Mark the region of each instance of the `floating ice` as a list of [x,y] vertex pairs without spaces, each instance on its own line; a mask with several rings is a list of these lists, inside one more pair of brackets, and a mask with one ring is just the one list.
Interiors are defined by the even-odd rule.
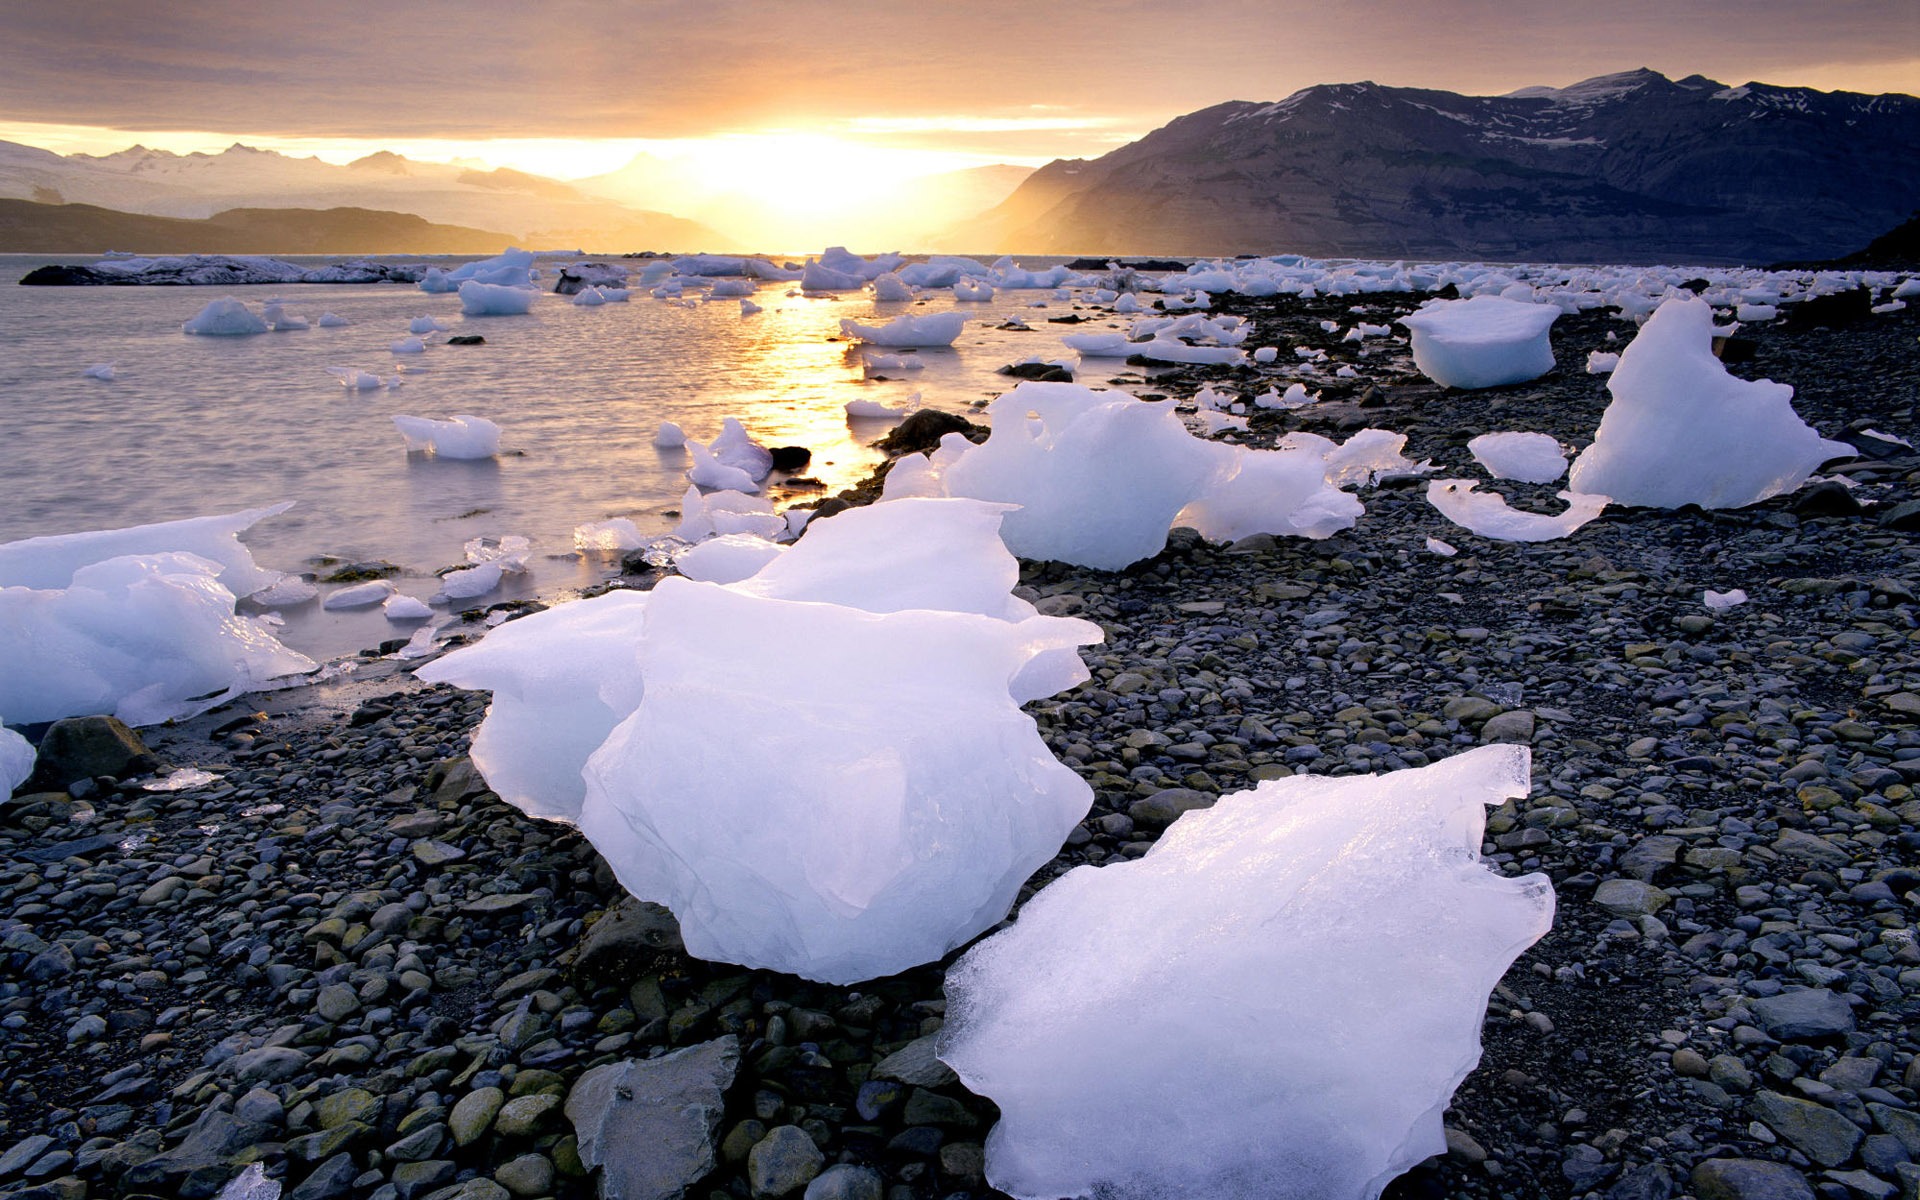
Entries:
[[237,536],[262,520],[285,513],[295,502],[287,500],[274,505],[232,513],[106,530],[43,536],[0,544],[0,585],[53,590],[69,586],[79,568],[123,556],[182,552],[219,564],[218,583],[236,596],[248,597],[281,583],[287,575],[259,566]]
[[1132,352],[1154,362],[1193,365],[1237,365],[1246,361],[1245,353],[1236,347],[1194,345],[1171,338],[1156,338],[1132,347]]
[[529,288],[486,283],[469,280],[460,284],[458,289],[463,313],[470,316],[519,315],[529,313],[540,295]]
[[347,610],[369,607],[376,604],[383,604],[396,594],[396,586],[385,580],[373,580],[341,588],[329,595],[321,606],[327,610]]
[[1124,357],[1133,353],[1136,347],[1123,332],[1070,334],[1061,336],[1061,341],[1070,349],[1085,357]]
[[684,431],[677,423],[670,421],[663,421],[651,441],[655,447],[666,449],[682,448],[686,445],[687,437]]
[[590,286],[583,289],[573,295],[571,302],[574,306],[589,307],[602,306],[608,302],[606,294],[599,288]]
[[901,421],[911,414],[911,408],[907,406],[891,407],[876,401],[861,399],[857,399],[846,402],[843,407],[847,417],[851,420],[874,420]]
[[965,303],[988,302],[992,300],[995,294],[994,289],[990,284],[969,280],[963,280],[952,284],[952,293],[955,301]]
[[887,371],[908,371],[924,369],[926,364],[915,354],[891,355],[868,353],[863,360],[864,373],[871,375]]
[[685,444],[694,463],[687,473],[689,480],[698,487],[747,492],[756,490],[758,483],[756,477],[741,469],[721,463],[707,447],[695,441],[690,441]]
[[818,261],[820,265],[828,269],[853,275],[864,281],[872,280],[883,274],[892,272],[904,263],[903,256],[896,253],[882,254],[868,260],[840,246],[829,248],[820,255]]
[[20,734],[0,726],[0,800],[6,799],[31,775],[36,763],[37,753],[35,747]]
[[753,315],[764,311],[763,306],[757,304],[747,299],[740,299],[740,315],[743,317]]
[[1568,506],[1561,514],[1550,516],[1513,509],[1504,498],[1494,493],[1477,493],[1474,481],[1442,479],[1429,484],[1427,498],[1446,518],[1478,535],[1504,541],[1535,542],[1554,540],[1567,536],[1599,516],[1609,503],[1608,496],[1561,491],[1558,495]]
[[434,317],[427,315],[411,318],[408,328],[409,333],[418,335],[446,331],[450,326]]
[[1353,526],[1365,510],[1361,501],[1327,481],[1325,456],[1305,448],[1267,450],[1235,449],[1228,468],[1175,518],[1175,524],[1191,526],[1208,539],[1231,542],[1256,533],[1321,539]]
[[83,377],[110,382],[115,380],[117,374],[115,364],[95,364],[83,370]]
[[913,300],[913,290],[896,274],[888,273],[877,276],[873,281],[875,300],[879,302],[900,302]]
[[775,514],[770,500],[738,490],[719,490],[703,496],[697,487],[689,487],[681,503],[681,521],[673,533],[682,540],[694,542],[719,534],[748,533],[771,539],[779,535],[785,529],[785,522]]
[[1022,505],[1007,517],[1002,530],[1007,546],[1020,557],[1055,560],[1114,571],[1160,551],[1173,517],[1204,490],[1223,469],[1222,448],[1191,437],[1170,404],[1149,404],[1122,394],[1099,393],[1079,384],[1026,381],[989,405],[993,433],[945,471],[949,494]]
[[417,336],[409,336],[393,341],[389,347],[391,353],[398,354],[414,354],[423,353],[426,347],[423,339]]
[[573,540],[576,550],[591,552],[630,552],[646,546],[649,540],[632,520],[625,518],[612,518],[607,520],[578,525],[573,532]]
[[[1478,862],[1486,805],[1528,793],[1526,748],[1490,745],[1428,767],[1380,776],[1282,778],[1224,797],[1210,810],[1185,813],[1139,861],[1070,870],[1025,905],[1015,925],[974,948],[947,973],[948,1013],[938,1052],[972,1090],[995,1101],[1002,1115],[986,1142],[988,1184],[1019,1198],[1098,1196],[1121,1200],[1271,1196],[1316,1200],[1373,1200],[1396,1174],[1446,1149],[1441,1117],[1456,1086],[1477,1063],[1488,994],[1511,963],[1552,925],[1553,892],[1545,876],[1500,877]],[[1114,1043],[1143,1012],[1153,1013],[1156,1036]]]
[[310,582],[300,576],[290,574],[282,577],[280,581],[264,589],[255,592],[245,598],[251,603],[266,608],[287,608],[310,602],[318,597],[318,589]]
[[1473,458],[1482,465],[1493,478],[1540,484],[1551,483],[1566,472],[1565,452],[1554,438],[1546,434],[1531,432],[1497,432],[1476,436],[1466,445]]
[[1693,297],[1675,297],[1663,303],[1628,346],[1607,385],[1613,397],[1588,448],[1574,461],[1568,481],[1574,491],[1607,495],[1620,504],[1673,509],[1690,503],[1709,509],[1742,507],[1799,488],[1825,460],[1856,456],[1852,446],[1822,438],[1793,411],[1791,386],[1765,381],[1746,381],[1730,375],[1712,353],[1712,308]]
[[423,292],[449,292],[459,289],[465,300],[464,282],[524,289],[532,287],[535,257],[532,252],[511,248],[494,258],[465,264],[448,272],[431,267],[419,285]]
[[829,292],[861,290],[867,281],[863,275],[831,269],[818,262],[810,262],[803,271],[800,281],[802,290],[808,292]]
[[719,463],[743,471],[755,481],[765,478],[772,471],[773,459],[770,451],[751,437],[737,418],[728,417],[723,420],[722,431],[708,444],[708,448]]
[[409,453],[421,452],[447,459],[481,459],[498,455],[501,428],[491,420],[471,415],[457,415],[447,420],[397,415],[392,420],[403,436]]
[[[1044,616],[1013,623],[971,614],[914,610],[875,615],[838,605],[779,600],[669,577],[652,592],[638,649],[646,690],[640,705],[587,761],[580,825],[630,892],[674,909],[690,954],[842,984],[893,973],[940,956],[1001,919],[1027,876],[1049,859],[1092,802],[1089,787],[1055,759],[1009,693],[1009,682],[1035,654],[1100,640],[1099,630],[1085,622]],[[764,685],[768,663],[809,683],[807,704],[797,706]],[[727,746],[724,769],[717,769],[713,746]]]
[[121,556],[80,566],[63,588],[0,587],[0,711],[16,722],[50,721],[69,716],[111,713],[130,725],[143,725],[198,714],[273,678],[315,670],[313,661],[282,646],[259,619],[234,614],[235,595],[219,583],[222,563],[186,552]]
[[1412,332],[1411,347],[1415,365],[1429,378],[1444,387],[1471,389],[1517,383],[1536,378],[1552,369],[1554,362],[1548,334],[1553,321],[1561,314],[1559,307],[1480,295],[1465,300],[1433,301],[1398,322]]
[[236,299],[223,297],[209,302],[193,317],[182,325],[183,333],[210,336],[238,336],[268,333],[268,324]]
[[428,619],[432,614],[432,609],[424,602],[414,597],[401,594],[395,594],[388,597],[383,604],[383,613],[386,619],[393,622],[398,622]]
[[288,312],[280,302],[270,301],[264,307],[263,318],[274,332],[304,331],[310,328],[310,323],[302,317]]
[[326,311],[321,314],[315,323],[322,328],[335,328],[347,326],[351,324],[349,320],[330,311]]
[[688,579],[719,584],[733,584],[750,577],[784,553],[784,548],[762,537],[747,533],[719,534],[674,555],[674,567]]
[[[441,603],[472,599],[485,595],[497,589],[508,574],[520,574],[526,571],[526,554],[523,548],[520,552],[505,555],[478,563],[470,568],[448,572],[440,578],[440,586],[432,600]],[[524,547],[525,539],[516,539]]]
[[1750,596],[1742,589],[1736,588],[1726,592],[1720,592],[1708,589],[1704,592],[1703,603],[1706,608],[1717,611],[1729,609],[1748,602]]
[[843,336],[859,338],[871,344],[893,348],[913,347],[926,348],[949,347],[964,329],[965,315],[955,312],[921,316],[904,315],[891,320],[883,326],[873,326],[842,318],[840,328]]
[[379,375],[354,368],[339,366],[329,366],[324,369],[347,391],[366,391],[377,390],[387,385]]

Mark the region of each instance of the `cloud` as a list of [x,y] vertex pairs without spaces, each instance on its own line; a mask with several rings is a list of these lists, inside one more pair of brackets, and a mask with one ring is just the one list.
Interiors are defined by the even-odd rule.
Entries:
[[332,0],[203,0],[190,7],[117,0],[69,4],[0,0],[0,116],[15,121],[141,129],[204,129],[287,137],[684,137],[767,128],[847,128],[861,120],[889,123],[888,136],[1030,146],[1056,132],[1063,147],[1098,142],[1099,126],[1005,123],[1054,115],[1032,106],[1070,106],[1065,119],[1136,131],[1222,99],[1276,99],[1309,84],[1360,79],[1490,93],[1646,65],[1670,73],[1790,83],[1801,69],[1836,87],[1852,77],[1919,82],[1911,48],[1920,43],[1920,7],[1907,0],[1745,0],[1618,0],[1606,6],[1571,6],[1560,0],[1433,0],[1416,8],[1394,0],[1202,0],[1182,5],[1115,0],[1072,6],[993,0],[918,5],[849,0],[829,4],[770,0],[544,0]]

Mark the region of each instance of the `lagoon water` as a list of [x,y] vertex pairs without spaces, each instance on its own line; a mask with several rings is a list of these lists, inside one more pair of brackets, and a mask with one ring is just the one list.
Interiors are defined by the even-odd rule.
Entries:
[[[575,554],[571,531],[581,523],[626,516],[647,533],[668,533],[685,486],[686,451],[658,451],[650,442],[661,420],[678,421],[692,438],[709,439],[734,415],[765,445],[806,445],[814,454],[806,474],[835,491],[863,477],[881,457],[865,444],[887,432],[886,422],[847,420],[842,405],[855,398],[897,406],[919,391],[923,405],[961,412],[1011,385],[996,369],[1026,356],[1069,358],[1057,334],[1125,327],[1109,315],[1073,328],[1043,322],[1072,308],[1046,291],[1002,291],[992,302],[956,304],[944,290],[921,302],[876,303],[869,294],[803,298],[787,283],[760,284],[761,313],[743,318],[735,298],[686,304],[655,300],[637,289],[631,302],[584,308],[546,293],[528,316],[462,318],[457,296],[426,294],[409,285],[23,288],[12,284],[32,267],[60,259],[0,255],[0,541],[213,514],[293,499],[293,510],[257,525],[244,539],[264,567],[311,572],[319,555],[396,563],[400,590],[424,599],[436,591],[436,571],[463,563],[462,544],[475,537],[529,536],[533,570],[478,603],[585,587],[618,571],[617,556]],[[867,379],[860,347],[837,339],[841,317],[871,321],[959,308],[972,318],[953,349],[917,352],[926,367],[885,382]],[[372,611],[327,613],[316,603],[286,611],[285,643],[319,659],[338,657],[409,632]],[[392,416],[486,416],[504,429],[499,459],[465,463],[407,454]],[[238,338],[187,336],[179,327],[210,300],[229,294],[257,311],[271,298],[312,322],[329,310],[352,324]],[[334,365],[405,378],[399,389],[348,393],[324,370]],[[418,315],[448,323],[422,354],[394,355],[388,348]],[[779,505],[822,493],[786,490],[777,472],[765,491]],[[113,382],[82,377],[94,363],[116,364]],[[448,335],[481,333],[484,346],[446,346]],[[995,329],[1010,314],[1028,320],[1032,333]]]

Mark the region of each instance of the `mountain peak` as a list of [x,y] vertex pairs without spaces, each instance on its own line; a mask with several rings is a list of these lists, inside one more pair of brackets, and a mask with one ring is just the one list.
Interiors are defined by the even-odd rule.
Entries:
[[[1543,86],[1527,87],[1508,93],[1506,97],[1517,99],[1546,99],[1561,104],[1592,103],[1613,99],[1630,94],[1654,83],[1672,85],[1672,81],[1657,71],[1645,67],[1631,70],[1592,77],[1562,88]],[[1703,78],[1690,75],[1690,80]]]
[[398,175],[408,174],[409,160],[393,151],[382,150],[365,155],[347,164],[350,169],[373,171]]

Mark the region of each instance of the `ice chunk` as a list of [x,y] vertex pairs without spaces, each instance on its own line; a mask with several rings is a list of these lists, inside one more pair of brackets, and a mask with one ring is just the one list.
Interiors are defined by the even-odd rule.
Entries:
[[688,439],[685,432],[676,422],[664,421],[660,425],[651,443],[657,448],[672,449],[684,447]]
[[432,609],[424,602],[414,597],[401,594],[395,594],[388,597],[383,604],[383,613],[388,621],[398,622],[427,619],[432,616]]
[[37,753],[35,747],[20,734],[0,726],[0,800],[6,799],[31,775],[36,763]]
[[1131,353],[1156,362],[1196,365],[1238,365],[1246,361],[1246,353],[1236,347],[1193,345],[1173,338],[1157,337],[1147,342],[1133,346]]
[[[988,1184],[1019,1198],[1094,1196],[1123,1200],[1237,1197],[1373,1200],[1396,1174],[1445,1149],[1441,1115],[1456,1087],[1478,1061],[1487,995],[1516,957],[1550,928],[1555,897],[1545,876],[1501,877],[1478,861],[1487,805],[1528,794],[1528,750],[1506,745],[1473,749],[1432,766],[1377,776],[1279,778],[1182,816],[1139,861],[1071,870],[1026,904],[1014,925],[973,949],[947,973],[948,1012],[938,1051],[970,1089],[995,1101],[1002,1117],[986,1141]],[[1150,1011],[1156,1036],[1128,1039],[1126,1054],[1114,1053],[1115,1040]]]
[[439,588],[432,600],[443,603],[472,599],[485,595],[497,589],[508,574],[519,574],[525,571],[524,555],[486,561],[469,568],[449,572],[441,577]]
[[741,317],[750,316],[764,311],[764,307],[746,299],[741,299],[739,303]]
[[429,315],[423,315],[411,319],[408,328],[409,333],[418,335],[436,332],[443,332],[450,328],[449,325]]
[[1290,410],[1305,407],[1318,401],[1319,396],[1308,392],[1303,383],[1295,382],[1289,384],[1284,393],[1277,392],[1271,388],[1254,399],[1255,406],[1262,409],[1275,410]]
[[688,579],[721,584],[731,584],[749,578],[782,554],[785,549],[763,537],[745,533],[719,534],[674,555],[674,567]]
[[800,280],[802,290],[808,292],[828,292],[861,290],[867,282],[863,275],[832,269],[818,262],[810,262],[804,270]]
[[1257,450],[1236,448],[1230,467],[1176,517],[1174,524],[1191,526],[1208,539],[1231,542],[1256,533],[1321,539],[1353,526],[1365,510],[1361,501],[1327,481],[1325,456],[1308,449]]
[[446,421],[412,416],[394,416],[393,421],[405,440],[409,453],[421,452],[448,459],[481,459],[498,455],[501,431],[499,426],[490,420],[472,415],[457,415]]
[[1617,353],[1593,351],[1588,354],[1586,365],[1586,371],[1590,374],[1609,374],[1618,366],[1621,356]]
[[1025,381],[988,406],[993,430],[987,442],[970,450],[944,473],[949,494],[1022,505],[1007,517],[1002,532],[1007,546],[1017,555],[1115,571],[1161,550],[1172,519],[1227,467],[1226,448],[1191,437],[1170,404],[1152,404],[1074,384]]
[[1612,398],[1590,445],[1573,463],[1568,482],[1573,491],[1608,495],[1619,504],[1666,508],[1695,504],[1708,509],[1741,507],[1799,488],[1825,460],[1856,456],[1852,446],[1824,439],[1795,414],[1791,386],[1765,381],[1746,381],[1730,375],[1712,353],[1712,308],[1699,298],[1677,296],[1664,302],[1629,344],[1608,383]]
[[1454,557],[1458,552],[1456,548],[1443,540],[1429,536],[1424,541],[1424,548],[1431,553],[1443,557]]
[[992,301],[995,293],[991,284],[974,280],[961,280],[952,284],[952,293],[956,302],[968,303]]
[[758,485],[756,477],[741,469],[718,462],[711,450],[697,442],[689,441],[686,445],[693,459],[693,465],[686,474],[692,483],[703,488],[743,491],[754,491]]
[[819,256],[818,264],[828,269],[852,275],[864,281],[872,280],[883,274],[891,272],[903,264],[904,257],[898,253],[881,254],[869,260],[853,253],[841,245],[829,248]]
[[863,364],[865,373],[869,375],[879,374],[888,371],[910,371],[924,369],[926,364],[916,354],[890,355],[870,353],[864,356]]
[[115,364],[95,364],[83,370],[83,377],[110,382],[115,380],[117,373]]
[[688,488],[681,505],[682,518],[674,533],[683,540],[693,542],[719,534],[750,533],[771,539],[784,530],[785,522],[775,514],[770,500],[738,490],[722,489],[703,496],[697,486]]
[[287,512],[295,502],[287,500],[274,505],[226,514],[141,525],[126,528],[44,536],[0,544],[0,585],[53,590],[69,586],[78,570],[89,564],[125,556],[181,552],[219,563],[218,583],[238,597],[248,597],[276,585],[289,577],[258,565],[237,536],[262,520]]
[[1482,465],[1493,478],[1543,484],[1556,480],[1566,472],[1565,452],[1557,441],[1549,435],[1532,432],[1497,432],[1480,435],[1470,440],[1467,447],[1473,458]]
[[238,336],[268,333],[268,324],[238,300],[224,297],[209,302],[193,317],[182,325],[183,333],[210,336]]
[[395,354],[416,354],[425,352],[425,344],[423,339],[417,336],[409,336],[390,343],[389,350]]
[[246,598],[250,602],[265,608],[281,608],[292,607],[313,601],[319,594],[315,585],[300,576],[291,574],[282,577],[280,581],[264,589],[255,592]]
[[1532,380],[1552,369],[1554,360],[1549,340],[1549,328],[1561,313],[1557,306],[1516,301],[1480,294],[1469,299],[1433,301],[1398,322],[1411,331],[1411,347],[1415,364],[1426,376],[1444,387],[1471,389],[1497,386]]
[[719,463],[743,471],[755,481],[765,478],[772,471],[773,459],[770,451],[751,437],[738,419],[729,417],[724,419],[721,433],[708,444],[708,448]]
[[1494,493],[1476,493],[1477,484],[1468,480],[1440,479],[1429,484],[1426,499],[1448,519],[1479,535],[1503,541],[1534,542],[1553,540],[1567,536],[1599,516],[1609,503],[1607,496],[1563,491],[1558,495],[1568,506],[1561,514],[1550,516],[1513,509],[1504,498]]
[[1134,352],[1135,346],[1125,334],[1117,332],[1062,335],[1061,342],[1084,357],[1126,357]]
[[649,541],[632,520],[625,518],[612,518],[604,521],[582,524],[576,527],[573,534],[575,549],[583,551],[624,553],[640,549]]
[[460,284],[458,289],[463,313],[469,316],[518,315],[529,313],[540,295],[531,289],[469,280]]
[[1729,609],[1748,602],[1750,596],[1742,589],[1736,588],[1726,592],[1718,592],[1708,588],[1704,593],[1703,603],[1706,608],[1717,611]]
[[600,288],[589,286],[573,294],[571,302],[574,306],[589,307],[602,306],[608,302],[607,296]]
[[324,369],[347,391],[356,392],[377,390],[385,386],[385,381],[378,375],[355,368],[340,366],[329,366]]
[[119,556],[82,565],[62,588],[0,587],[0,713],[19,722],[49,721],[69,716],[111,713],[130,725],[143,725],[197,714],[277,677],[315,670],[313,661],[280,645],[260,619],[236,615],[234,594],[218,582],[223,564],[187,552]]
[[911,415],[912,409],[908,406],[890,407],[877,401],[862,399],[856,399],[844,403],[844,410],[849,420],[873,420],[900,421]]
[[896,274],[888,273],[877,276],[873,281],[875,300],[879,302],[899,302],[913,300],[913,290]]
[[449,271],[431,267],[419,284],[423,292],[450,292],[460,288],[461,283],[470,281],[488,285],[525,289],[532,288],[535,258],[532,252],[510,247],[499,256],[466,264]]
[[[638,648],[646,689],[639,706],[587,761],[580,825],[630,892],[674,909],[690,954],[842,984],[890,974],[939,957],[1001,919],[1027,876],[1052,857],[1091,804],[1091,789],[1053,757],[1007,690],[1022,665],[1038,653],[1100,640],[1098,627],[1072,619],[1034,617],[1015,623],[970,614],[914,610],[875,615],[838,605],[772,599],[671,577],[652,591]],[[765,685],[768,663],[809,681],[807,704],[797,705]],[[715,746],[726,746],[724,770],[713,757]]]
[[840,328],[843,336],[859,338],[871,344],[892,348],[913,347],[931,348],[951,346],[964,328],[966,318],[963,314],[952,312],[921,316],[904,315],[893,319],[882,326],[871,326],[849,319],[841,319]]
[[1256,349],[1252,356],[1255,362],[1261,364],[1270,364],[1277,360],[1279,348],[1271,346],[1263,346]]
[[329,595],[321,606],[328,610],[346,610],[369,607],[376,604],[383,604],[396,594],[396,586],[385,580],[373,580],[341,588]]
[[351,324],[349,320],[330,311],[326,311],[321,314],[316,323],[320,328],[335,328],[347,326]]

